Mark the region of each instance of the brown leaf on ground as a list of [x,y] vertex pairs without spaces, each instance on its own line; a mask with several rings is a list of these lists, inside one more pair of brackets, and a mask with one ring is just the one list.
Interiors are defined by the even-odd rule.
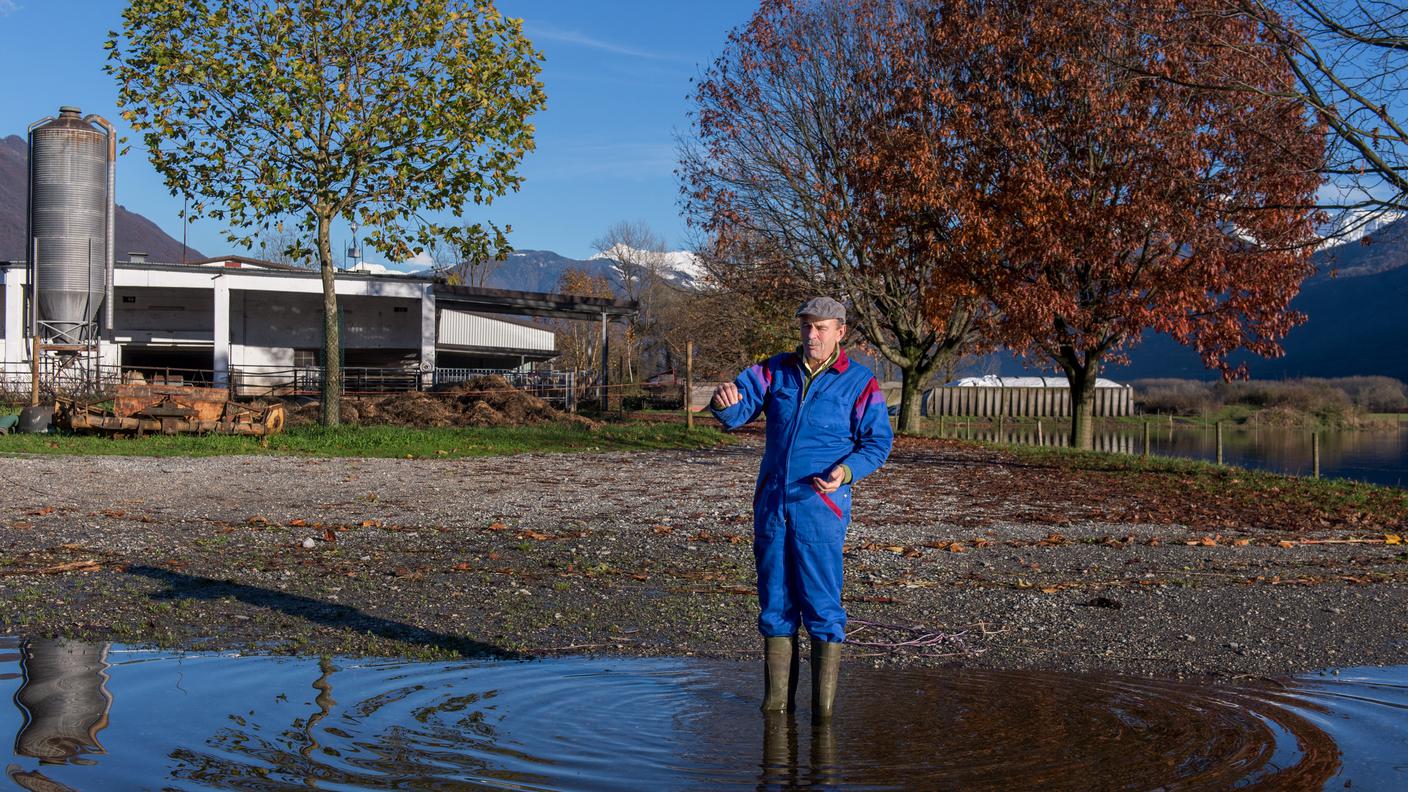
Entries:
[[77,561],[63,563],[35,570],[33,574],[59,574],[71,572],[91,572],[98,571],[102,568],[96,560],[88,559],[84,559]]

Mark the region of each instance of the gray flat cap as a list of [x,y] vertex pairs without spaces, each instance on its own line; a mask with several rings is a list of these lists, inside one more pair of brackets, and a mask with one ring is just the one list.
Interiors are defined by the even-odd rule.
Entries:
[[825,296],[820,296],[809,299],[797,310],[796,317],[807,315],[822,319],[839,319],[844,325],[846,318],[846,311],[845,306],[836,300]]

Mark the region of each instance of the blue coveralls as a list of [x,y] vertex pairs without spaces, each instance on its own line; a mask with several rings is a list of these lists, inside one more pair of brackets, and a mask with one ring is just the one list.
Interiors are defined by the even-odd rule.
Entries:
[[[739,403],[713,413],[730,431],[766,414],[766,444],[754,495],[754,548],[761,610],[757,625],[764,636],[794,636],[802,623],[811,637],[838,643],[844,640],[846,617],[842,604],[842,546],[851,512],[851,485],[876,471],[887,459],[893,439],[884,396],[871,372],[839,350],[835,363],[815,376],[804,394],[803,362],[800,353],[781,353],[742,372],[735,381],[741,397]],[[813,477],[825,478],[841,463],[851,470],[851,481],[829,495],[821,494],[810,484]]]

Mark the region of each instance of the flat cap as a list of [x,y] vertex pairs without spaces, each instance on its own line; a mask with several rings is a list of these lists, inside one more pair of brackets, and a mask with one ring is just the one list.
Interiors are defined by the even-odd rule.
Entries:
[[796,316],[811,316],[822,319],[837,319],[844,323],[846,319],[846,310],[844,305],[835,299],[824,296],[818,296],[808,300],[796,311]]

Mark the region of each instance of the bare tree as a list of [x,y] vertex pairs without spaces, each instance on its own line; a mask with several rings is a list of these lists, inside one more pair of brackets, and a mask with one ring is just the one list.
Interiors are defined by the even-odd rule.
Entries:
[[[481,250],[475,246],[463,247],[443,239],[432,240],[424,251],[431,260],[432,267],[437,273],[442,274],[450,285],[459,285],[480,288],[485,286],[489,277],[500,267],[508,251],[505,249],[498,251],[499,255],[485,256]],[[466,223],[462,226],[467,229],[471,228],[472,224]],[[505,231],[512,230],[506,227]]]
[[626,321],[624,345],[621,358],[623,382],[635,382],[640,371],[642,344],[659,317],[657,302],[668,299],[670,286],[663,275],[669,269],[666,242],[643,221],[630,222],[622,221],[611,226],[602,237],[591,243],[598,252],[596,257],[611,261],[624,296],[640,304],[640,313]]
[[311,269],[316,268],[317,263],[315,251],[305,244],[297,233],[280,223],[268,228],[262,229],[255,235],[250,249],[258,259],[270,262]]
[[[987,301],[952,282],[958,250],[946,236],[953,223],[933,222],[932,211],[919,217],[861,175],[877,156],[870,128],[901,115],[914,58],[920,21],[898,2],[764,0],[753,19],[730,34],[724,53],[708,68],[695,93],[695,139],[681,143],[681,172],[685,211],[728,265],[761,262],[763,270],[718,271],[720,281],[741,294],[755,275],[788,272],[787,285],[837,297],[849,304],[849,324],[869,345],[903,371],[899,429],[916,429],[921,385],[950,357],[978,341]],[[940,179],[929,206],[942,208],[955,182]],[[927,127],[941,127],[950,107],[935,101]]]
[[1336,225],[1340,233],[1350,232],[1388,211],[1408,211],[1408,106],[1403,99],[1408,95],[1408,7],[1399,0],[1233,0],[1243,12],[1254,16],[1273,34],[1296,79],[1293,95],[1319,116],[1334,135],[1322,170],[1339,192],[1325,208],[1346,210]]

